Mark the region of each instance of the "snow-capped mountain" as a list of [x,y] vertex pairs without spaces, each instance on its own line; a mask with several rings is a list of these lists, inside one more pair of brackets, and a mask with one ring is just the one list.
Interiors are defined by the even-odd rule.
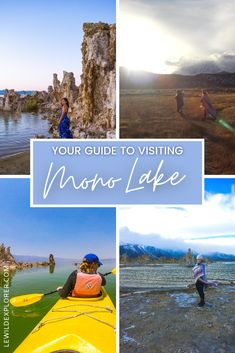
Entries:
[[185,255],[187,251],[180,250],[160,249],[156,247],[152,246],[148,246],[136,244],[124,244],[120,246],[120,256],[126,255],[130,258],[137,258],[142,256],[146,256],[150,257],[154,259],[158,259],[161,257],[170,258],[174,258],[178,259]]
[[[153,260],[151,261],[158,260],[161,258],[170,259],[174,259],[179,260],[187,254],[186,250],[161,249],[153,246],[149,246],[137,244],[131,244],[120,244],[120,254],[121,260],[125,258],[125,261],[132,261],[140,259]],[[203,255],[212,261],[235,261],[235,257],[234,255],[216,252],[212,253],[208,253]],[[194,257],[198,253],[193,252]]]

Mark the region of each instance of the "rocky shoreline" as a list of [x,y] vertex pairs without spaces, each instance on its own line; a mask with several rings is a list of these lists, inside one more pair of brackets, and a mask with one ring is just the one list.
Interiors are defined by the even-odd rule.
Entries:
[[33,262],[23,261],[19,261],[17,262],[11,252],[10,246],[6,247],[3,243],[0,245],[0,272],[1,272],[5,269],[3,268],[8,268],[10,272],[11,271],[20,270],[27,268],[37,267],[42,266],[55,266],[55,262],[53,254],[49,255],[48,261],[37,261]]
[[46,261],[40,262],[19,262],[16,264],[10,263],[12,262],[5,261],[0,263],[0,272],[2,272],[4,267],[5,269],[6,267],[11,271],[20,270],[28,268],[48,266],[50,266],[50,263]]
[[13,113],[28,112],[38,114],[49,120],[51,126],[49,131],[53,139],[58,137],[58,119],[61,107],[60,102],[64,96],[68,99],[70,106],[68,114],[71,122],[71,129],[75,138],[115,138],[116,106],[116,46],[116,26],[99,22],[101,23],[84,23],[83,28],[84,34],[82,46],[82,67],[81,82],[79,86],[76,85],[74,74],[71,72],[63,71],[63,80],[60,82],[56,73],[53,74],[53,85],[48,86],[48,91],[35,91],[31,94],[21,95],[13,90],[6,89],[4,97],[0,97],[0,110]]
[[120,299],[120,349],[122,353],[204,353],[235,353],[235,284],[231,282],[231,284],[221,284],[216,288],[211,288],[206,291],[206,305],[202,308],[197,307],[198,296],[193,286],[183,289],[155,291],[150,289],[126,288],[121,288]]

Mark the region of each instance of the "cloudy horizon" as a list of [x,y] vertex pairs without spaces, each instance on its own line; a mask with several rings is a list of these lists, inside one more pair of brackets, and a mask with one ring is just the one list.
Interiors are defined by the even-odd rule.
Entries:
[[218,0],[208,0],[206,3],[202,0],[121,0],[120,9],[121,16],[120,21],[120,65],[135,69],[159,73],[163,73],[196,74],[204,72],[211,73],[224,72],[235,72],[235,39],[233,35],[235,6],[234,1],[229,0],[225,3]]
[[[221,179],[213,186],[213,179],[207,179],[207,184],[204,204],[200,205],[179,207],[142,206],[138,207],[127,207],[120,209],[119,215],[120,241],[126,243],[132,243],[146,245],[151,245],[162,248],[187,250],[190,246],[194,251],[203,252],[213,252],[217,251],[231,254],[235,254],[235,194],[234,189],[235,179],[229,180]],[[230,188],[230,193],[221,189],[216,192],[218,182],[219,184],[227,183]]]

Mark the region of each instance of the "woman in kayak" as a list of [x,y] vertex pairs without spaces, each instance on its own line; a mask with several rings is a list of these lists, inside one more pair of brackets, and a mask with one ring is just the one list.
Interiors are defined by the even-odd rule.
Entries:
[[216,286],[217,286],[217,282],[213,281],[208,281],[206,275],[206,265],[204,261],[204,259],[202,255],[198,255],[197,258],[197,263],[193,269],[194,278],[197,291],[198,291],[200,297],[200,301],[198,304],[199,307],[201,307],[205,305],[205,297],[204,293],[205,285]]
[[63,98],[61,101],[62,108],[58,123],[58,129],[60,137],[60,138],[64,138],[69,139],[73,138],[72,131],[71,133],[70,126],[70,121],[67,114],[68,113],[69,103],[67,98]]
[[96,297],[100,295],[102,285],[105,286],[106,282],[105,277],[101,274],[96,272],[102,264],[99,259],[95,254],[87,254],[83,259],[83,260],[79,267],[80,271],[75,270],[71,273],[63,287],[58,287],[57,290],[59,294],[62,298],[66,298],[67,296],[80,297]]

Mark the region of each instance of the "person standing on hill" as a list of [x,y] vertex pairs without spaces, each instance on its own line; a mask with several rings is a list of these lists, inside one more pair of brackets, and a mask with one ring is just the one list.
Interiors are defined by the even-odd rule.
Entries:
[[215,110],[212,105],[208,95],[208,92],[206,90],[202,90],[201,101],[202,106],[204,109],[204,119],[205,121],[208,117],[212,117],[215,121],[216,120],[216,116],[217,114]]
[[181,114],[181,115],[183,114],[184,100],[184,94],[182,90],[178,90],[177,89],[175,98],[176,100],[177,108],[177,112]]

